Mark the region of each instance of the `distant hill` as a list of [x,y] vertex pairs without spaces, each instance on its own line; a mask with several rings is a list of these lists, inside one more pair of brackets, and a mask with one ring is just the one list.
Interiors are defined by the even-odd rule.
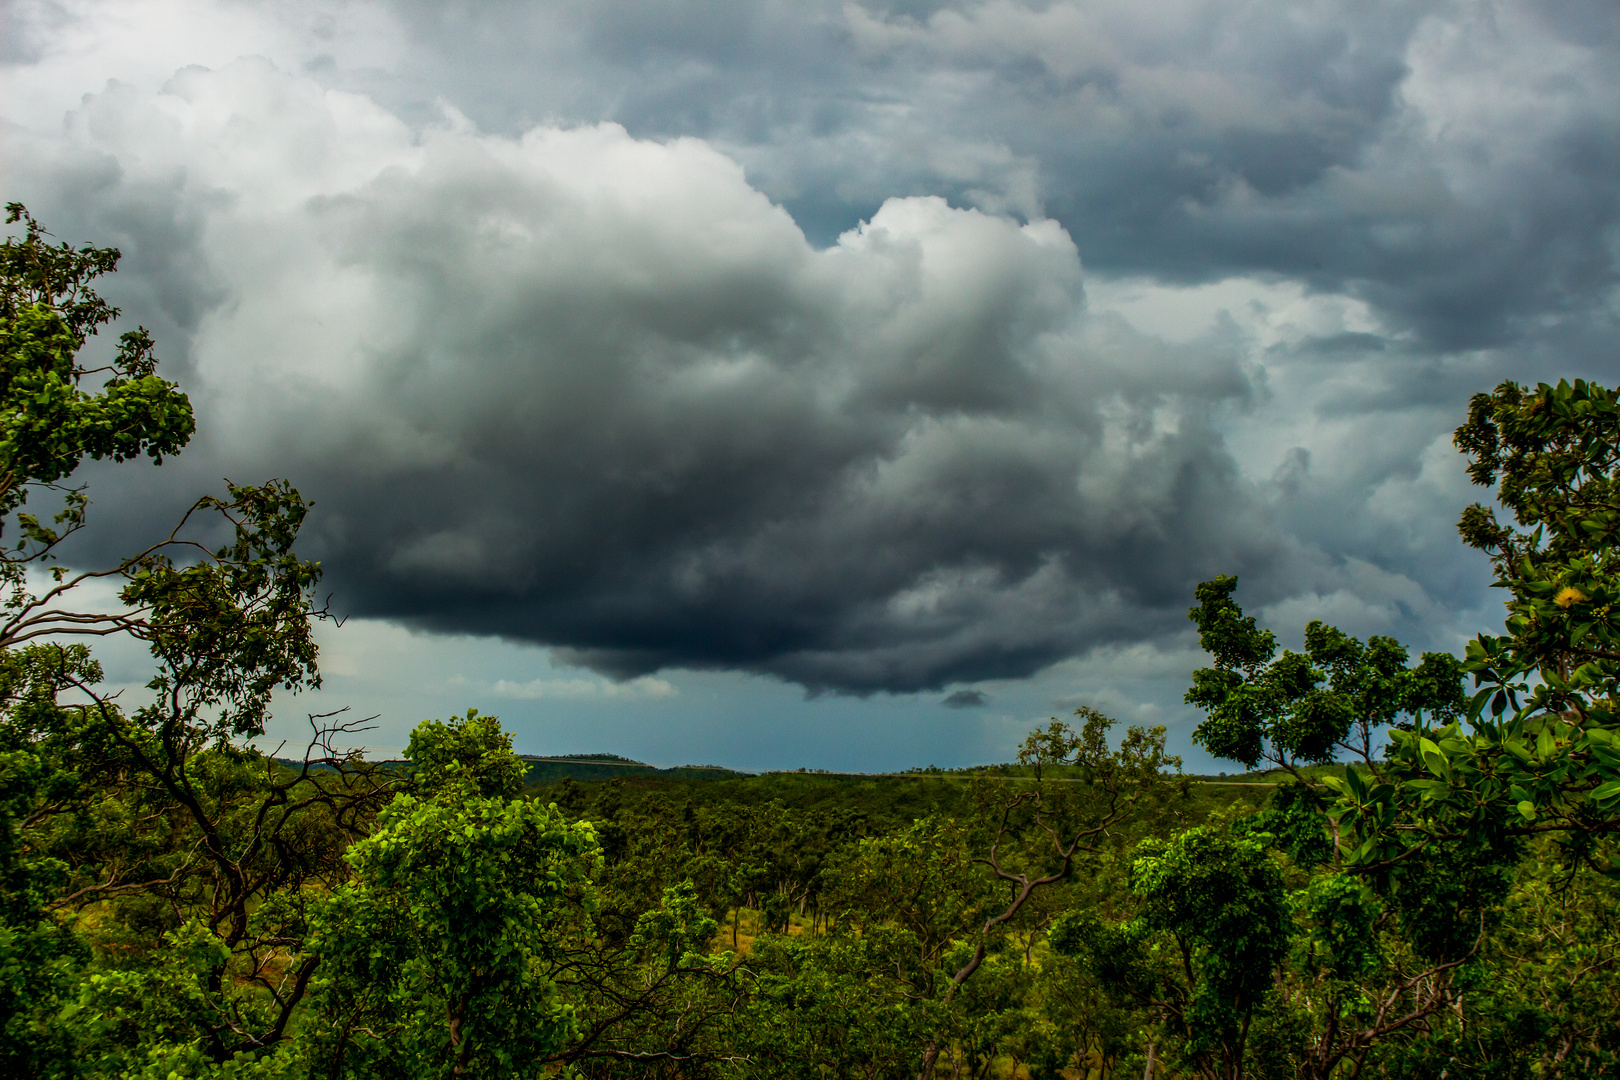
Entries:
[[714,765],[686,765],[663,769],[616,754],[599,754],[577,754],[545,756],[524,754],[518,756],[529,765],[526,782],[530,784],[555,782],[567,777],[577,780],[595,780],[637,775],[684,779],[721,778],[748,775]]
[[[685,765],[668,768],[661,768],[618,755],[604,753],[543,756],[526,754],[518,755],[528,766],[525,784],[556,782],[568,776],[576,780],[600,780],[614,777],[640,775],[670,779],[706,779],[737,778],[753,775],[714,765]],[[401,759],[390,759],[372,763],[409,771],[411,762]],[[277,758],[278,763],[296,771],[303,763],[291,758]],[[323,764],[312,765],[313,771],[330,771],[331,766]]]

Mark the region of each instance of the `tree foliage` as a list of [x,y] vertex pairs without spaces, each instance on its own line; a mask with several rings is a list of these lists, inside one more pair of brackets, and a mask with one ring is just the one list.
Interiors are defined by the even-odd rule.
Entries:
[[1185,699],[1208,713],[1193,738],[1216,756],[1237,761],[1252,769],[1264,759],[1291,769],[1299,763],[1324,763],[1347,751],[1370,763],[1377,757],[1376,732],[1406,718],[1450,719],[1460,714],[1462,667],[1450,654],[1425,653],[1416,667],[1409,666],[1407,650],[1391,637],[1373,636],[1364,642],[1316,620],[1305,628],[1303,654],[1285,649],[1279,657],[1274,633],[1262,629],[1231,600],[1238,580],[1225,575],[1197,586],[1198,605],[1188,613],[1216,666],[1196,671]]
[[[1526,957],[1537,954],[1510,919],[1534,907],[1547,926],[1546,880],[1571,903],[1589,886],[1590,869],[1613,875],[1615,833],[1620,830],[1620,726],[1615,713],[1620,645],[1612,618],[1620,414],[1616,391],[1580,381],[1528,388],[1510,382],[1475,397],[1455,437],[1474,483],[1493,488],[1510,525],[1481,503],[1466,508],[1458,527],[1465,543],[1488,554],[1508,601],[1503,634],[1480,633],[1460,660],[1428,653],[1412,668],[1402,647],[1386,637],[1360,642],[1318,622],[1307,627],[1305,653],[1276,655],[1276,639],[1234,604],[1235,578],[1201,584],[1191,616],[1216,666],[1197,672],[1187,699],[1209,714],[1196,736],[1213,752],[1252,765],[1266,757],[1298,775],[1302,792],[1253,823],[1292,836],[1287,848],[1299,868],[1320,867],[1295,906],[1317,926],[1355,928],[1312,946],[1334,960],[1322,972],[1328,987],[1358,973],[1386,969],[1390,987],[1374,1010],[1328,1009],[1334,1031],[1322,1030],[1322,1009],[1312,1013],[1319,1039],[1303,1060],[1319,1076],[1347,1062],[1357,1070],[1373,1058],[1417,1071],[1443,1059],[1455,1070],[1489,1040],[1533,1075],[1558,1074],[1576,1050],[1587,1064],[1613,1061],[1610,1041],[1582,1028],[1575,1009],[1510,1006],[1503,997],[1464,993],[1504,962],[1493,950],[1514,939]],[[1568,977],[1571,989],[1599,971],[1612,983],[1613,947],[1586,953],[1589,965],[1544,978],[1543,1004],[1563,996],[1549,988]],[[1437,1019],[1447,1008],[1467,1017],[1469,1000],[1481,1042],[1467,1049]],[[1301,771],[1301,764],[1340,760],[1347,752],[1360,761],[1339,774]],[[1320,859],[1323,834],[1333,841],[1333,857]],[[1563,1040],[1554,1053],[1545,1049],[1555,1030]],[[1303,837],[1317,854],[1301,859]],[[1613,1015],[1612,995],[1597,1011]]]

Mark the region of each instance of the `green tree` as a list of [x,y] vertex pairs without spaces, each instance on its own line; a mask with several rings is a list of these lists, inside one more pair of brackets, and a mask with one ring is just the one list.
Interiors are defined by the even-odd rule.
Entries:
[[1085,912],[1067,918],[1054,929],[1053,940],[1059,951],[1083,956],[1113,992],[1150,1008],[1165,1027],[1170,1061],[1180,1061],[1211,1080],[1236,1080],[1244,1074],[1250,1027],[1272,991],[1276,970],[1288,952],[1293,928],[1281,871],[1261,838],[1237,836],[1219,828],[1197,827],[1165,841],[1146,840],[1139,845],[1128,883],[1137,917],[1114,927]]
[[1185,700],[1205,710],[1207,717],[1196,729],[1193,739],[1217,757],[1238,761],[1251,769],[1265,759],[1297,773],[1302,764],[1329,762],[1342,753],[1351,753],[1376,772],[1380,757],[1379,732],[1405,719],[1451,720],[1463,706],[1461,663],[1449,654],[1425,653],[1416,667],[1409,666],[1407,650],[1391,637],[1375,636],[1364,642],[1315,620],[1305,628],[1305,652],[1283,651],[1279,657],[1274,633],[1261,629],[1232,599],[1238,579],[1224,576],[1199,584],[1189,617],[1198,628],[1200,643],[1216,665],[1196,671]]
[[418,794],[400,794],[380,813],[376,831],[353,846],[347,856],[355,876],[321,908],[310,952],[322,964],[320,1007],[329,1036],[312,1036],[310,1052],[320,1075],[363,1077],[520,1077],[544,1075],[547,1060],[576,1040],[576,1019],[543,966],[560,951],[560,939],[587,903],[599,852],[590,826],[566,821],[555,808],[516,797],[523,769],[495,720],[470,712],[464,720],[421,724],[413,734],[409,750],[418,767]]
[[526,771],[525,763],[513,753],[511,739],[494,716],[480,716],[476,709],[469,709],[465,716],[446,722],[437,719],[423,722],[412,731],[404,756],[412,763],[412,779],[418,792],[440,798],[464,797],[511,800],[521,792]]
[[[1302,866],[1322,863],[1322,849],[1304,858],[1314,815],[1334,838],[1333,854],[1295,898],[1297,953],[1287,976],[1314,1000],[1311,1037],[1299,1045],[1301,1072],[1326,1077],[1343,1062],[1422,1074],[1428,1063],[1467,1075],[1465,1062],[1495,1057],[1552,1075],[1577,1048],[1594,1062],[1612,1051],[1553,1006],[1528,1010],[1476,989],[1485,970],[1535,973],[1542,1002],[1566,1000],[1592,971],[1606,971],[1614,960],[1600,946],[1558,976],[1531,961],[1552,925],[1569,923],[1549,897],[1575,904],[1585,889],[1582,866],[1613,873],[1613,838],[1620,825],[1620,726],[1615,711],[1620,675],[1620,637],[1614,624],[1617,464],[1620,458],[1620,409],[1615,391],[1579,381],[1527,388],[1510,382],[1475,397],[1455,439],[1475,483],[1494,488],[1513,525],[1479,503],[1464,510],[1459,528],[1465,543],[1488,554],[1509,600],[1505,633],[1478,635],[1461,662],[1429,654],[1413,669],[1396,642],[1375,637],[1362,644],[1316,622],[1307,629],[1305,653],[1276,655],[1275,640],[1232,602],[1235,578],[1201,584],[1191,615],[1216,666],[1198,672],[1187,698],[1209,714],[1197,737],[1215,753],[1252,765],[1265,758],[1292,769],[1304,784],[1291,802],[1255,819],[1250,831],[1273,830]],[[1300,764],[1333,760],[1348,751],[1361,761],[1338,776],[1305,774]],[[1550,872],[1562,885],[1533,904],[1514,899]],[[1531,911],[1538,930],[1503,923],[1505,913]],[[1452,1015],[1474,1025],[1471,1048],[1448,1025]],[[1458,676],[1473,677],[1472,696],[1458,693]],[[1390,740],[1382,755],[1372,739],[1382,729]],[[1322,800],[1318,780],[1337,798]],[[1495,1039],[1501,1053],[1480,1049]]]
[[[292,551],[308,506],[286,482],[230,487],[228,497],[200,499],[171,532],[105,569],[69,569],[56,559],[65,540],[89,526],[89,497],[69,482],[84,460],[162,459],[182,449],[194,429],[190,405],[178,387],[156,375],[152,340],[141,328],[125,334],[108,364],[92,368],[79,359],[87,339],[119,315],[91,286],[119,261],[114,249],[53,244],[23,206],[10,204],[7,221],[24,227],[0,246],[0,702],[0,768],[7,782],[0,808],[1,972],[7,1011],[0,1057],[34,1075],[122,1074],[139,1061],[238,1069],[262,1060],[289,1037],[315,965],[300,953],[311,886],[331,887],[341,851],[391,791],[390,779],[330,748],[347,725],[319,719],[302,767],[289,769],[240,744],[262,733],[272,694],[319,684],[311,629],[319,568]],[[85,646],[65,640],[126,634],[149,647],[154,666],[149,703],[127,710],[101,687],[101,671]],[[84,585],[102,578],[120,582],[120,608],[100,612],[78,599]],[[57,500],[48,518],[31,510],[46,495]]]
[[[1083,707],[1074,714],[1082,718],[1080,730],[1054,719],[1047,728],[1034,731],[1020,749],[1019,762],[1035,772],[1035,784],[1021,789],[981,789],[989,820],[987,849],[970,861],[983,869],[983,878],[1001,891],[1001,896],[971,912],[979,924],[961,938],[957,953],[947,953],[949,976],[939,980],[939,995],[948,1003],[954,1000],[1021,918],[1029,917],[1036,897],[1069,877],[1077,861],[1099,850],[1113,830],[1171,788],[1179,787],[1166,772],[1179,773],[1181,761],[1165,753],[1164,728],[1130,727],[1117,749],[1111,748],[1107,738],[1115,721],[1094,709]],[[920,1080],[931,1080],[946,1039],[936,1036],[924,1050]],[[1046,773],[1057,768],[1071,773],[1075,784],[1042,784]]]
[[1400,740],[1401,754],[1433,774],[1424,797],[1454,807],[1460,799],[1510,804],[1532,831],[1560,835],[1582,858],[1610,860],[1608,841],[1620,827],[1620,626],[1614,608],[1620,600],[1620,569],[1616,549],[1620,523],[1620,392],[1578,380],[1528,388],[1508,381],[1471,401],[1467,423],[1456,429],[1456,445],[1470,457],[1469,476],[1478,485],[1495,488],[1499,504],[1513,515],[1516,525],[1502,525],[1492,509],[1476,503],[1465,510],[1458,527],[1465,542],[1490,556],[1498,586],[1510,594],[1505,634],[1481,634],[1467,647],[1467,668],[1479,686],[1468,709],[1472,731],[1449,730]]
[[[0,627],[0,649],[46,635],[112,633],[128,625],[121,614],[85,614],[57,606],[75,585],[93,574],[69,579],[61,567],[54,568],[54,587],[37,596],[29,587],[28,568],[49,565],[62,541],[85,526],[88,500],[81,489],[61,485],[86,458],[120,461],[146,456],[157,462],[183,448],[195,428],[189,401],[176,385],[157,376],[152,340],[142,328],[123,334],[110,364],[85,368],[77,358],[87,339],[120,314],[92,290],[89,282],[117,267],[117,250],[49,244],[45,230],[19,203],[7,204],[6,224],[24,224],[24,235],[0,243],[0,537],[7,540],[0,557],[0,585],[5,591],[5,622]],[[48,492],[59,496],[59,505],[48,523],[22,509],[31,495]]]
[[1478,504],[1465,509],[1458,527],[1466,543],[1490,555],[1499,586],[1509,593],[1503,634],[1482,633],[1466,647],[1464,670],[1476,683],[1462,720],[1391,732],[1387,786],[1344,790],[1339,821],[1354,840],[1351,860],[1376,870],[1431,847],[1506,847],[1538,835],[1550,835],[1573,857],[1606,871],[1614,869],[1614,837],[1620,829],[1620,633],[1612,609],[1620,594],[1615,561],[1617,435],[1620,413],[1616,391],[1579,381],[1529,389],[1510,382],[1472,400],[1467,423],[1457,429],[1455,442],[1471,459],[1469,474],[1477,484],[1497,487],[1499,504],[1514,515],[1515,525],[1501,525],[1494,510]]

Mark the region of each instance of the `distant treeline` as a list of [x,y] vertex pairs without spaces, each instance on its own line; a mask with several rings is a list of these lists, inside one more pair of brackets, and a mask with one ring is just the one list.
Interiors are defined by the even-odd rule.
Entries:
[[632,776],[661,776],[670,778],[699,779],[730,777],[746,775],[733,770],[713,765],[685,765],[668,768],[662,768],[614,754],[533,755],[518,755],[528,768],[525,784],[551,783],[568,777],[577,780],[595,780]]

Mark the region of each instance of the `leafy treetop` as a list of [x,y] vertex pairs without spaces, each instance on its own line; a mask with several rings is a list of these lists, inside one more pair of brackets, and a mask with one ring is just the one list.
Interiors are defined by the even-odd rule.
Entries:
[[[0,513],[11,513],[26,501],[29,486],[52,485],[71,474],[86,457],[122,461],[145,455],[158,462],[185,446],[195,428],[189,401],[175,384],[156,376],[152,340],[143,327],[122,334],[115,358],[106,366],[88,370],[76,359],[87,338],[120,313],[92,290],[89,282],[117,267],[117,249],[48,244],[43,227],[18,203],[7,205],[7,224],[25,223],[23,238],[8,237],[0,247]],[[24,514],[16,554],[8,553],[8,568],[24,553],[38,555],[82,523],[85,503],[79,492],[70,492],[54,529]],[[91,375],[106,376],[99,388],[88,392],[81,384]]]
[[[274,689],[318,685],[316,647],[309,631],[313,591],[321,569],[291,550],[310,505],[285,481],[229,486],[229,498],[199,498],[171,533],[108,568],[73,571],[53,562],[61,542],[87,525],[88,498],[82,489],[60,485],[88,458],[127,461],[144,455],[157,463],[185,446],[195,428],[191,404],[175,384],[158,376],[151,338],[142,327],[124,334],[110,363],[87,368],[78,356],[88,338],[120,314],[91,287],[96,278],[117,268],[117,249],[49,243],[45,229],[20,203],[7,204],[7,224],[23,223],[23,235],[0,242],[0,536],[11,526],[14,537],[0,549],[0,650],[63,635],[96,636],[128,634],[146,642],[161,668],[151,685],[170,712],[156,727],[202,724],[221,737],[259,734]],[[94,579],[121,578],[123,611],[87,611],[74,602],[75,590]],[[49,521],[21,510],[33,489],[60,491],[61,507]],[[216,548],[194,539],[200,517],[223,517],[229,539]],[[47,565],[52,584],[39,590],[29,569]],[[76,688],[91,693],[89,682],[77,680]]]
[[1194,738],[1216,756],[1241,762],[1251,769],[1264,758],[1291,769],[1298,763],[1322,763],[1347,750],[1372,765],[1376,758],[1375,730],[1423,715],[1444,720],[1457,716],[1462,704],[1460,663],[1449,654],[1425,653],[1417,667],[1409,667],[1407,650],[1391,637],[1373,636],[1364,642],[1316,620],[1306,627],[1304,653],[1284,650],[1279,658],[1274,633],[1262,629],[1231,599],[1238,579],[1226,575],[1198,585],[1189,618],[1198,626],[1201,646],[1214,658],[1215,667],[1196,670],[1185,700],[1205,709],[1209,717],[1195,730]]
[[413,730],[404,756],[415,764],[414,779],[418,789],[426,793],[459,792],[472,797],[489,798],[513,798],[521,791],[527,772],[527,765],[512,752],[511,737],[501,726],[497,717],[480,715],[476,709],[469,709],[465,717],[454,717],[447,723],[439,720],[425,721]]

